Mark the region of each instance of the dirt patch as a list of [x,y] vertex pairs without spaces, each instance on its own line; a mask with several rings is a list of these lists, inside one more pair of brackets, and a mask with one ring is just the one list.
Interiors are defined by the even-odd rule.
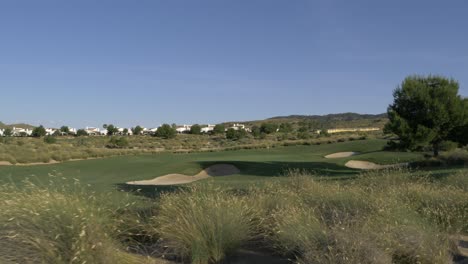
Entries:
[[330,154],[325,156],[325,158],[329,159],[338,158],[343,158],[348,157],[359,154],[356,152],[339,152],[337,153]]
[[[52,160],[48,162],[41,162],[23,163],[19,163],[13,164],[7,161],[0,161],[0,166],[28,166],[47,165],[56,164],[60,163],[76,161],[89,160],[98,159],[100,158],[96,158],[92,157],[94,158],[78,159],[71,159],[64,161],[60,161]],[[104,158],[106,158],[105,156]]]
[[391,168],[404,167],[408,165],[408,163],[400,163],[396,164],[382,165],[367,161],[349,160],[345,165],[346,167],[356,169],[369,170],[382,169]]
[[158,177],[151,180],[133,181],[127,182],[127,184],[134,185],[165,185],[184,184],[212,177],[221,176],[226,176],[240,173],[239,169],[233,165],[229,164],[217,164],[209,167],[203,170],[199,173],[193,176],[191,176],[180,174],[170,174]]

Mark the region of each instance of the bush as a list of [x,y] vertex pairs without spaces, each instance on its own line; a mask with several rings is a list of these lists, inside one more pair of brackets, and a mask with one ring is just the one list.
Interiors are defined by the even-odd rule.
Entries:
[[54,136],[45,136],[44,138],[44,142],[48,144],[54,144],[58,141],[57,140]]
[[236,130],[232,128],[231,128],[227,130],[226,134],[226,138],[232,140],[239,140],[246,137],[247,136],[247,132],[243,129],[240,129]]
[[156,232],[162,237],[165,246],[169,247],[174,254],[193,263],[217,263],[236,250],[245,242],[252,238],[256,226],[252,220],[254,214],[246,199],[231,194],[219,189],[199,186],[173,194],[168,194],[161,196],[159,213],[155,218],[157,228]]
[[124,137],[113,137],[115,136],[111,137],[107,146],[109,148],[123,148],[128,147],[129,143],[127,139]]
[[450,165],[468,165],[468,152],[467,150],[457,149],[458,150],[449,151],[451,152],[442,153],[439,158],[447,164]]
[[76,136],[80,137],[81,136],[86,136],[89,134],[83,129],[78,129],[76,135]]
[[41,188],[29,183],[22,190],[9,186],[0,186],[0,220],[2,227],[0,231],[0,263],[124,263],[140,263],[136,261],[129,261],[112,236],[116,223],[109,211],[97,204],[97,198],[91,195],[50,190],[46,188]]
[[273,123],[263,123],[260,128],[261,133],[270,134],[275,133],[277,131],[278,127],[278,125]]

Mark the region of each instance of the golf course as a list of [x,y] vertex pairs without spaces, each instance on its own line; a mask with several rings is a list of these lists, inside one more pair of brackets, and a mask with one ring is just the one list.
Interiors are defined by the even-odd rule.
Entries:
[[[90,184],[92,189],[99,191],[108,191],[131,181],[149,180],[157,177],[176,173],[186,175],[194,175],[213,164],[231,164],[238,168],[239,172],[232,175],[204,179],[204,181],[211,181],[217,184],[224,184],[240,186],[246,186],[265,181],[281,179],[289,170],[299,170],[314,174],[321,177],[327,177],[331,179],[344,179],[358,175],[361,170],[349,168],[344,165],[349,161],[354,160],[367,161],[382,165],[395,164],[416,161],[423,159],[423,153],[383,151],[386,141],[382,139],[352,141],[330,144],[278,147],[267,149],[241,150],[214,152],[205,152],[181,154],[165,153],[129,156],[122,156],[107,158],[73,161],[47,165],[17,166],[0,166],[0,181],[19,183],[26,178],[47,182],[50,174],[59,175],[71,181],[77,179],[84,184]],[[356,152],[353,156],[338,158],[325,158],[327,155],[340,152]]]

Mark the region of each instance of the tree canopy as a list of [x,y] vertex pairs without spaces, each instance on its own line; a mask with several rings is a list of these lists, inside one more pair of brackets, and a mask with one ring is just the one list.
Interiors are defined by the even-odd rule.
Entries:
[[190,130],[190,134],[194,134],[197,135],[201,134],[201,126],[197,124],[195,124],[191,126]]
[[175,137],[177,132],[175,128],[168,124],[163,124],[162,126],[158,128],[155,134],[155,136],[165,138],[167,139]]
[[39,127],[35,127],[32,132],[32,136],[35,137],[42,137],[46,135],[46,131],[44,127],[41,124]]
[[67,134],[71,133],[70,132],[70,130],[68,126],[63,126],[60,128],[60,132]]
[[136,127],[132,128],[132,131],[133,135],[140,135],[142,133],[143,129],[141,126],[137,125]]
[[221,134],[225,133],[225,126],[222,124],[217,124],[213,129],[213,134]]
[[107,135],[113,135],[117,133],[118,132],[118,128],[111,124],[108,125],[107,124],[105,128],[107,129]]
[[76,136],[86,136],[89,134],[83,129],[78,129],[76,133]]
[[395,133],[399,138],[399,146],[408,149],[417,149],[428,145],[433,147],[434,156],[438,156],[440,145],[443,141],[451,139],[461,143],[460,139],[455,139],[452,135],[463,129],[467,122],[467,104],[458,93],[459,89],[459,85],[457,81],[439,76],[409,76],[402,83],[393,93],[394,101],[388,108],[388,117],[390,121],[385,127],[385,132]]

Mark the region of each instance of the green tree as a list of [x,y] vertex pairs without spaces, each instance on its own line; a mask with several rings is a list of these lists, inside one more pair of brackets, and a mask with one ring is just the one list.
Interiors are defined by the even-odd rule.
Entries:
[[293,131],[293,127],[291,123],[283,123],[281,124],[280,124],[279,128],[279,132],[285,133],[289,133]]
[[78,129],[76,133],[76,136],[86,136],[89,134],[83,129]]
[[163,138],[168,139],[176,137],[176,134],[177,132],[175,128],[168,124],[163,124],[162,126],[158,128],[155,134],[155,136]]
[[458,143],[463,146],[468,145],[468,98],[463,99],[463,106],[464,104],[463,111],[463,121],[459,126],[455,127],[450,136],[450,140]]
[[261,132],[260,127],[256,126],[253,126],[251,129],[253,137],[255,138],[259,138],[261,136]]
[[195,124],[191,126],[190,130],[190,134],[200,135],[201,133],[201,126],[197,124]]
[[456,128],[462,126],[465,119],[464,114],[464,104],[462,99],[458,93],[459,89],[459,85],[457,81],[439,76],[408,76],[402,83],[393,93],[394,101],[388,108],[388,117],[390,121],[386,125],[384,131],[388,133],[395,133],[399,138],[398,146],[408,149],[417,149],[428,145],[432,146],[434,156],[438,156],[441,142],[449,139]]
[[118,132],[118,128],[111,124],[110,124],[105,127],[107,130],[107,135],[113,135],[117,133]]
[[142,133],[143,129],[141,126],[137,125],[136,127],[132,128],[132,131],[133,135],[140,135]]
[[63,126],[60,128],[60,132],[64,133],[65,134],[69,134],[70,132],[70,130],[68,126]]
[[213,134],[224,134],[225,132],[225,126],[222,124],[217,124],[213,129]]
[[246,137],[247,135],[247,134],[246,130],[242,129],[234,130],[236,129],[230,128],[226,131],[226,138],[232,140],[238,140]]
[[128,131],[129,132],[127,128],[125,128],[124,130],[123,128],[123,133],[124,135],[128,135]]
[[260,128],[261,132],[267,134],[271,134],[276,132],[278,127],[276,124],[272,123],[263,123]]
[[4,136],[8,137],[12,136],[13,132],[11,128],[5,128],[4,133],[3,132]]
[[35,137],[42,137],[46,135],[46,131],[44,127],[41,124],[39,127],[35,127],[32,132],[32,136]]

